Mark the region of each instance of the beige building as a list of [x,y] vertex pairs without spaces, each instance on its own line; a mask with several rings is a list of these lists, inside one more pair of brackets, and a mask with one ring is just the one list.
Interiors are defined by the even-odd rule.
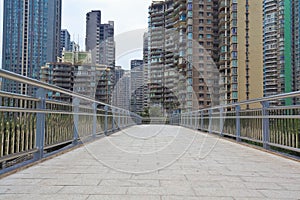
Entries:
[[263,14],[262,10],[263,0],[249,1],[237,1],[221,0],[219,3],[219,25],[220,47],[219,51],[220,53],[219,64],[221,84],[221,94],[220,99],[222,103],[227,104],[250,99],[262,97],[263,95],[263,31],[262,27],[263,21]]

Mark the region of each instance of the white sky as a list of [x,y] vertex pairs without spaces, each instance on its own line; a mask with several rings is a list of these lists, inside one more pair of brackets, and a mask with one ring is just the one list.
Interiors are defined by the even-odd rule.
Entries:
[[[129,68],[129,59],[139,59],[143,58],[141,52],[136,49],[128,49],[128,52],[134,52],[132,53],[118,53],[119,46],[124,44],[124,33],[128,32],[132,33],[138,29],[140,30],[133,34],[136,36],[134,43],[142,49],[142,33],[141,29],[147,28],[148,16],[148,8],[152,1],[150,0],[62,0],[63,4],[62,11],[62,28],[68,29],[73,40],[78,41],[78,35],[81,49],[84,49],[85,28],[86,14],[92,10],[101,10],[102,14],[102,23],[106,23],[110,20],[115,21],[115,38],[121,38],[122,42],[117,40],[117,65],[121,65],[125,68]],[[0,6],[0,42],[1,46],[0,51],[0,58],[2,58],[2,46],[3,2],[2,0]]]

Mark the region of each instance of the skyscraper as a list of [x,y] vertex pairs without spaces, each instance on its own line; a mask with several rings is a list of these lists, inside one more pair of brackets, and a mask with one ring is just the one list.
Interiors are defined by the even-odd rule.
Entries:
[[119,105],[121,101],[119,100],[122,98],[121,93],[122,85],[121,80],[122,82],[122,77],[124,76],[125,70],[120,66],[116,66],[114,71],[115,75],[114,74],[115,79],[113,92],[112,95],[112,103],[113,105],[118,107],[118,105]]
[[114,31],[114,22],[109,20],[108,24],[101,24],[101,11],[97,10],[96,10],[88,13],[87,12],[86,19],[86,51],[91,51],[92,53],[92,62],[95,64],[102,64],[107,65],[111,67],[115,67],[115,54]]
[[174,93],[178,91],[177,69],[176,63],[178,60],[174,58],[177,51],[175,47],[175,41],[178,34],[177,33],[174,28],[174,20],[173,16],[176,17],[173,6],[173,0],[169,0],[165,1],[153,1],[149,8],[148,40],[148,61],[149,73],[148,78],[149,96],[148,107],[156,107],[160,109],[161,115],[172,112],[173,108],[173,103],[176,98]]
[[150,89],[150,104],[163,105],[163,110],[169,113],[207,107],[218,102],[218,77],[219,73],[215,64],[218,58],[217,33],[218,24],[217,15],[218,10],[217,1],[178,1],[169,0],[167,1],[161,1],[153,2],[149,8],[149,47]]
[[149,48],[148,42],[149,42],[148,38],[148,34],[146,31],[143,36],[143,54],[144,76],[144,108],[145,108],[149,106],[149,101],[148,103],[149,97],[149,63],[148,61],[149,57],[149,53],[148,46]]
[[[26,76],[36,79],[38,79],[40,68],[48,62],[55,62],[60,53],[60,42],[61,20],[61,0],[4,0],[3,39],[3,48],[2,65],[4,69]],[[3,89],[7,91],[26,94],[33,94],[35,89],[24,84],[20,84],[12,81],[4,80],[3,85]]]
[[91,51],[92,53],[92,63],[95,64],[100,64],[100,35],[101,15],[101,11],[97,10],[99,11],[92,11],[88,13],[87,12],[86,19],[86,40],[85,38],[86,51]]
[[130,110],[130,98],[131,94],[130,87],[130,71],[124,71],[124,75],[117,81],[115,87],[113,91],[113,106],[115,106],[128,110]]
[[[272,1],[263,0],[263,11],[264,21],[263,25],[264,35],[264,96],[268,96],[283,93],[295,91],[300,89],[299,85],[300,65],[299,59],[300,55],[299,46],[300,42],[299,35],[299,26],[300,22],[299,15],[299,8],[300,4],[298,0],[270,0]],[[293,104],[292,99],[286,99],[285,102],[271,102],[274,104],[283,103],[287,105]]]
[[221,0],[219,3],[219,43],[219,65],[221,85],[221,102],[227,104],[255,98],[259,98],[263,96],[262,86],[263,84],[263,51],[262,25],[263,21],[262,14],[262,0],[252,1],[237,1]]
[[115,65],[115,51],[114,32],[114,23],[113,21],[109,21],[108,24],[101,24],[100,27],[100,64],[109,65],[107,66],[114,67]]
[[67,51],[71,51],[72,50],[71,47],[71,39],[70,34],[67,29],[63,29],[62,31],[61,29],[60,42],[60,56],[61,58],[62,52],[63,50]]
[[144,98],[144,83],[143,64],[143,60],[131,60],[131,103],[130,110],[133,112],[143,112]]
[[262,97],[263,79],[263,31],[262,27],[263,21],[263,0],[249,1],[212,0],[208,1],[201,0],[199,1],[182,1],[166,0],[166,1],[154,1],[149,8],[149,41],[150,93],[150,102],[164,105],[165,110],[173,112],[177,109],[184,111],[208,107],[221,103],[227,104],[248,99]]

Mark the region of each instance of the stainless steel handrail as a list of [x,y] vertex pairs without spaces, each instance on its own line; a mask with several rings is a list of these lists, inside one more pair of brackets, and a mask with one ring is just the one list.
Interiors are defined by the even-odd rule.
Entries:
[[127,110],[98,101],[90,97],[68,90],[62,88],[34,79],[17,74],[6,70],[0,69],[0,77],[15,81],[41,88],[48,90],[62,93],[75,97],[95,103],[106,106],[112,108],[120,110],[127,111]]

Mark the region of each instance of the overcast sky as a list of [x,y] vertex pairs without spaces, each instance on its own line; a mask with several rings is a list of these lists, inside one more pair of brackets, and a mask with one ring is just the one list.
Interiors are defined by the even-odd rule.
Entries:
[[[148,16],[148,8],[152,0],[62,0],[63,4],[62,13],[62,28],[68,29],[73,40],[78,41],[78,35],[79,37],[79,42],[82,49],[84,49],[85,27],[86,17],[86,13],[92,10],[101,10],[102,14],[102,23],[105,23],[111,20],[115,22],[115,38],[121,38],[119,42],[117,41],[117,50],[121,48],[118,46],[123,45],[123,41],[128,35],[126,31],[135,35],[135,46],[140,46],[139,48],[128,50],[131,54],[124,52],[121,53],[117,52],[117,64],[121,65],[125,68],[129,67],[128,63],[131,58],[142,58],[141,50],[142,38],[142,31],[140,30],[147,28]],[[2,57],[2,35],[3,13],[3,0],[2,0],[0,6],[1,31],[0,29],[1,52],[0,57]]]

